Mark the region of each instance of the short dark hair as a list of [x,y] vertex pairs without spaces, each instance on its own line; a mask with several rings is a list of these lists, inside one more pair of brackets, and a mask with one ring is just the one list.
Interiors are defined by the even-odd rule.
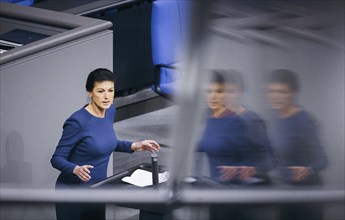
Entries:
[[87,78],[86,84],[85,86],[87,91],[90,92],[92,91],[95,85],[95,81],[96,82],[110,81],[115,83],[116,78],[114,73],[111,71],[107,69],[103,68],[98,68],[89,73],[88,77]]
[[298,78],[296,73],[290,70],[286,69],[278,69],[271,71],[268,75],[267,79],[268,83],[283,83],[288,85],[291,90],[295,92],[299,92],[300,88],[298,81]]
[[211,71],[212,77],[211,75],[210,83],[225,84],[225,80],[224,75],[222,72],[223,71],[217,70],[213,70]]
[[244,92],[245,90],[245,86],[243,78],[241,73],[238,71],[234,69],[227,69],[229,70],[224,70],[224,71],[226,78],[228,84],[235,84],[237,87],[239,91]]

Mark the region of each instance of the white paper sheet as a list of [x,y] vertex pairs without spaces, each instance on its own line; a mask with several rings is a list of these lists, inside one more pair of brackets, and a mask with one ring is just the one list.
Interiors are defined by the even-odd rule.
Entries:
[[[152,173],[148,171],[140,169],[137,169],[137,170],[133,172],[131,176],[127,176],[123,178],[122,177],[122,181],[141,187],[149,186],[153,184],[152,181]],[[169,177],[169,174],[166,170],[166,172],[158,174],[159,183],[161,183],[167,181]]]

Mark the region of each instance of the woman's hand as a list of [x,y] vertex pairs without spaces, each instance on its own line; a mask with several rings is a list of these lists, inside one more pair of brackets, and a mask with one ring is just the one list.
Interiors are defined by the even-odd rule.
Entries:
[[242,181],[246,181],[251,178],[257,174],[257,171],[255,167],[251,166],[242,166],[238,168],[239,175],[239,179]]
[[220,173],[221,173],[220,179],[222,182],[226,182],[234,179],[237,177],[237,167],[235,166],[218,166],[218,169],[220,169]]
[[73,174],[77,176],[84,182],[88,182],[91,178],[92,177],[88,174],[90,174],[90,170],[88,170],[94,168],[93,166],[89,165],[85,165],[81,166],[76,166],[73,171]]
[[297,166],[290,166],[288,168],[291,174],[291,180],[294,182],[300,182],[304,181],[309,178],[309,177],[312,173],[313,169],[309,167]]
[[144,150],[149,151],[153,153],[158,152],[160,150],[160,146],[156,141],[152,140],[143,140],[145,141],[134,142],[131,147],[132,150],[135,151],[142,151]]
[[221,177],[220,175],[220,180],[226,182],[231,180],[238,179],[242,181],[245,181],[256,175],[257,172],[255,167],[249,166],[218,166],[218,169],[220,169]]

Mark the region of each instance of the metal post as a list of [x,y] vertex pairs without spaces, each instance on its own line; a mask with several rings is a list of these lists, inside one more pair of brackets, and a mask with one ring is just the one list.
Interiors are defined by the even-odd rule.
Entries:
[[156,153],[152,153],[154,154],[151,154],[152,170],[152,176],[153,188],[158,188],[159,181],[158,176],[158,155]]

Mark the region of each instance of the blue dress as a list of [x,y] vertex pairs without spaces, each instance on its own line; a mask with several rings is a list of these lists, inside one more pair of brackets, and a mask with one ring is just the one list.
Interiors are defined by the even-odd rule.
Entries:
[[[73,114],[66,120],[63,126],[63,132],[61,138],[51,159],[51,163],[53,167],[61,171],[56,183],[56,188],[87,187],[104,179],[107,177],[107,170],[109,158],[113,151],[118,151],[132,153],[131,146],[132,142],[126,141],[119,141],[116,136],[113,125],[116,112],[116,108],[112,105],[106,112],[104,118],[98,118],[89,113],[84,107]],[[58,219],[83,219],[82,214],[85,206],[76,204],[76,206],[61,204],[57,206],[57,213]],[[77,176],[73,174],[73,170],[78,165],[91,165],[95,167],[90,170],[91,179],[87,182],[81,181]],[[103,212],[103,208],[96,210],[92,213]],[[97,219],[103,219],[103,217],[94,217]],[[89,212],[86,216],[93,216]],[[89,206],[86,210],[92,210]]]
[[250,158],[250,159],[256,168],[258,173],[264,176],[267,180],[268,178],[267,172],[271,170],[275,167],[276,162],[275,161],[272,147],[271,142],[268,137],[267,128],[265,121],[258,115],[252,111],[247,109],[239,115],[245,123],[248,131],[250,141],[250,145],[252,149],[252,154],[248,155],[248,156],[252,155],[254,157]]
[[205,152],[207,156],[209,164],[210,172],[210,178],[218,182],[221,175],[219,171],[218,166],[253,166],[252,161],[250,160],[252,152],[250,148],[248,134],[245,125],[244,121],[238,116],[233,114],[228,114],[223,117],[217,118],[209,117],[206,122],[205,129],[201,138],[198,144],[198,151]]
[[292,166],[300,166],[311,167],[314,171],[312,176],[305,182],[300,184],[317,184],[321,184],[321,180],[318,173],[322,170],[325,169],[328,163],[322,144],[316,121],[312,115],[304,110],[303,110],[294,115],[286,118],[274,118],[272,133],[275,154],[277,157],[277,164],[280,172],[281,178],[284,182],[290,183],[290,176],[285,167]]

